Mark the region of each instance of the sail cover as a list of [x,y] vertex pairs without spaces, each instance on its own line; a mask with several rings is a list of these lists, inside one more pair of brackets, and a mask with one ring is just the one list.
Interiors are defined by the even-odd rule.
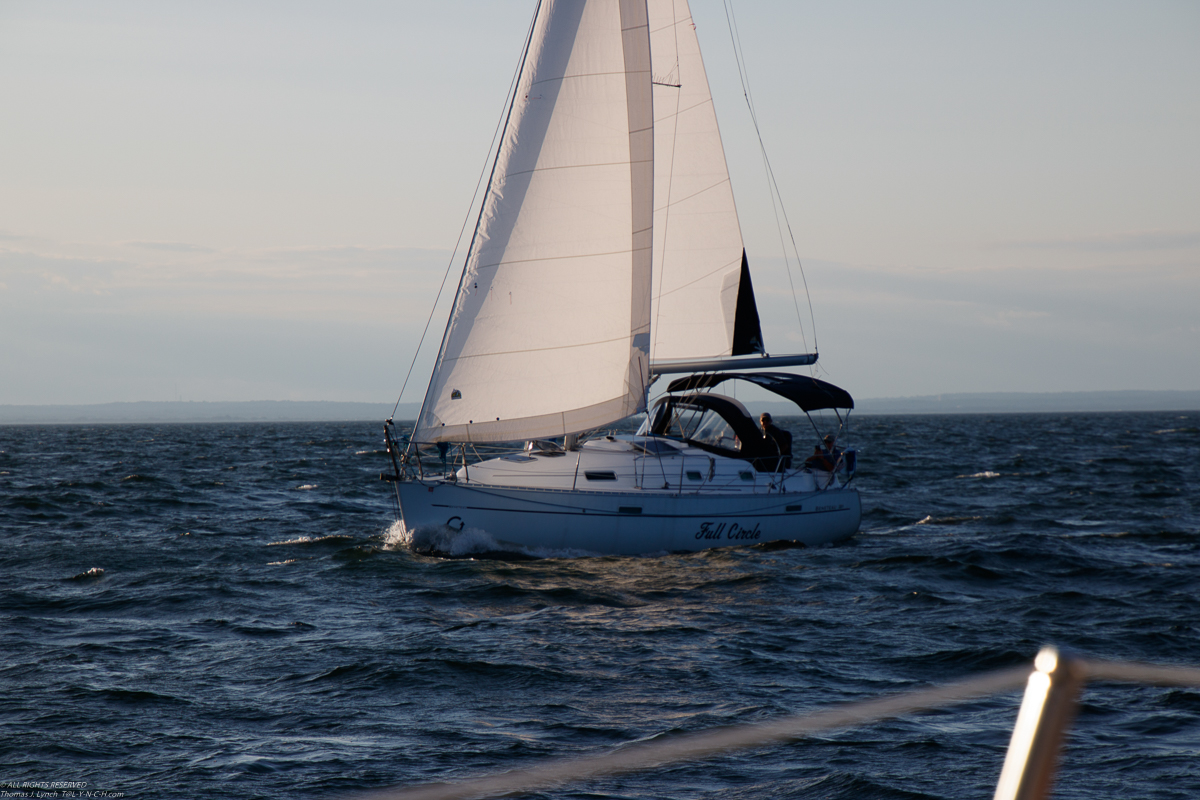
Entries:
[[701,53],[687,0],[648,0],[653,71],[655,128],[654,265],[651,355],[656,360],[709,358],[765,352],[722,142]]
[[644,410],[648,379],[654,148],[649,39],[645,0],[542,0],[480,222],[414,437],[415,441],[507,441],[566,434],[604,425]]

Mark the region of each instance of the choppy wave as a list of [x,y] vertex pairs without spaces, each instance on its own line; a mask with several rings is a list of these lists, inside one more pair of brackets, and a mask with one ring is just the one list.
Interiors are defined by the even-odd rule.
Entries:
[[267,546],[276,546],[299,545],[297,546],[336,543],[343,543],[348,541],[352,541],[353,537],[346,534],[329,534],[321,536],[302,536],[291,539],[272,542],[267,543]]
[[[394,515],[377,424],[7,427],[0,459],[0,572],[5,658],[0,667],[0,721],[18,735],[0,739],[5,781],[72,779],[127,796],[266,798],[334,796],[528,766],[545,757],[600,752],[632,742],[760,720],[948,681],[1027,661],[1044,642],[1096,657],[1195,665],[1200,599],[1200,474],[1193,417],[1169,414],[868,417],[856,420],[865,530],[845,543],[822,548],[736,548],[635,558],[514,549],[477,528],[406,531]],[[544,792],[541,797],[951,798],[991,796],[1020,699],[1015,694],[789,744]],[[1188,797],[1200,794],[1200,694],[1189,690],[1105,685],[1088,688],[1054,795],[1061,798]],[[1153,435],[1153,448],[1129,447]]]

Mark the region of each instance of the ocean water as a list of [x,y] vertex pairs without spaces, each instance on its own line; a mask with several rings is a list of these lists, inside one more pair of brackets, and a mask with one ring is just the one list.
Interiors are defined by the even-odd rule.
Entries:
[[[532,559],[436,558],[413,552],[393,516],[380,423],[0,426],[0,787],[13,794],[28,783],[135,797],[340,798],[388,786],[457,779],[533,765],[547,758],[605,752],[628,742],[759,721],[968,677],[1030,661],[1041,644],[1057,644],[1089,657],[1200,666],[1200,412],[1176,413],[861,417],[854,424],[865,512],[861,534],[842,544],[816,548],[728,548],[687,555]],[[571,785],[537,795],[558,798],[991,798],[1020,699],[1012,692],[954,708],[698,761]],[[1085,690],[1054,795],[1061,798],[1200,798],[1200,690],[1096,683]],[[462,556],[488,546],[486,532],[464,532]]]

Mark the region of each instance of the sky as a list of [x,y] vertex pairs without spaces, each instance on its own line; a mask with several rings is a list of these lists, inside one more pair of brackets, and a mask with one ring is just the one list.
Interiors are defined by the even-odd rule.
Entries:
[[[533,0],[406,2],[75,2],[0,0],[0,404],[64,404],[151,400],[396,401],[448,265],[452,293],[463,255],[452,259],[534,7]],[[758,145],[737,75],[723,1],[693,0],[770,352],[820,349],[819,375],[863,398],[997,391],[1200,390],[1200,5],[1191,0],[1127,2],[732,2],[755,110],[803,266],[790,277],[799,290],[799,325]],[[446,318],[444,295],[402,400],[420,402]]]

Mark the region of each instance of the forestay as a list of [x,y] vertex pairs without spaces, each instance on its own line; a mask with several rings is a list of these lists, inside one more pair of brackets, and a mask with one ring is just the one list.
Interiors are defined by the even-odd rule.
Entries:
[[649,36],[645,0],[602,2],[543,0],[499,151],[490,188],[414,438],[419,441],[507,441],[572,433],[600,426],[644,410],[648,372],[654,165]]

